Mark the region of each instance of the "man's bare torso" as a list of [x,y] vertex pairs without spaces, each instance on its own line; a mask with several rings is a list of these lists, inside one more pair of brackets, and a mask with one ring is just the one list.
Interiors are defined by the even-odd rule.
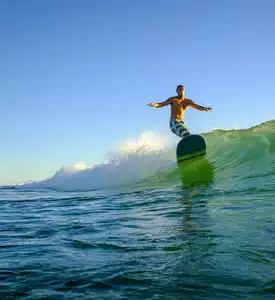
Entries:
[[175,96],[170,98],[171,102],[171,115],[170,119],[179,120],[179,121],[183,121],[185,112],[188,106],[188,99],[185,98],[183,99],[179,97]]
[[210,111],[213,109],[210,107],[205,107],[197,104],[193,102],[193,100],[184,97],[185,91],[185,89],[183,85],[179,85],[177,88],[177,96],[173,96],[162,102],[156,103],[152,103],[146,104],[149,106],[158,108],[170,105],[171,107],[171,112],[170,119],[173,120],[183,121],[185,113],[188,107],[189,106],[195,109],[202,111]]

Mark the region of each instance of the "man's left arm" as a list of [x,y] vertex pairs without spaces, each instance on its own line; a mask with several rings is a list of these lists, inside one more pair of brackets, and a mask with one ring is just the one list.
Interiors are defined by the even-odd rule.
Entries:
[[195,109],[202,111],[211,111],[212,109],[211,107],[207,107],[201,106],[195,103],[190,99],[187,99],[186,97],[185,101],[186,101],[188,106],[190,106]]

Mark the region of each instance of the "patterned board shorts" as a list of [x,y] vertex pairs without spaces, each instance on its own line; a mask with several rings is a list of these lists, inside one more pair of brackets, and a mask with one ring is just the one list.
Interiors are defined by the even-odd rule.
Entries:
[[170,128],[172,132],[183,139],[190,135],[191,134],[190,132],[184,124],[184,123],[185,122],[173,119],[171,120],[170,121]]

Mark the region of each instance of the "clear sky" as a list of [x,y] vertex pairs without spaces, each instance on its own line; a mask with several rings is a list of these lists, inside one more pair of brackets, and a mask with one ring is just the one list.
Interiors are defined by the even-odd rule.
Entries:
[[60,166],[82,161],[89,165],[99,162],[106,152],[124,139],[139,136],[144,130],[169,134],[169,107],[158,109],[147,107],[146,103],[162,101],[175,94],[177,84],[185,84],[187,96],[199,104],[213,107],[213,112],[202,112],[189,109],[186,115],[186,121],[189,128],[196,132],[207,131],[217,128],[248,127],[274,118],[275,106],[274,96],[275,92],[275,0],[165,0],[116,0],[74,0],[0,0],[0,151],[0,184],[11,184],[23,180],[40,179],[52,175]]

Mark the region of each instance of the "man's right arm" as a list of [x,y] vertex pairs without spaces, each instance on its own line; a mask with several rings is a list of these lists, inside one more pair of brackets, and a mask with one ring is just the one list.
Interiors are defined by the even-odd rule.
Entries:
[[166,106],[170,104],[172,104],[172,98],[170,98],[165,101],[157,103],[153,103],[147,104],[147,106],[154,107],[154,108],[158,108]]
[[185,98],[185,100],[187,103],[187,105],[192,107],[198,110],[203,111],[210,111],[213,109],[210,107],[205,107],[197,104],[192,101],[191,99]]

